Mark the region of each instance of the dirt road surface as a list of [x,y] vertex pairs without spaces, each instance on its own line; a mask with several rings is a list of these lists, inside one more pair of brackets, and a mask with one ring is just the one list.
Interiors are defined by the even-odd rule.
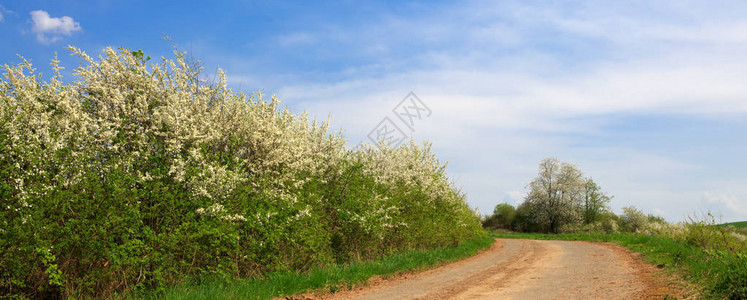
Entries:
[[499,239],[490,249],[468,259],[423,272],[371,283],[369,287],[327,295],[308,295],[309,298],[340,299],[641,299],[662,298],[666,295],[678,296],[676,291],[671,290],[656,273],[656,268],[642,262],[640,258],[621,247],[609,244],[572,241],[550,241],[507,239]]

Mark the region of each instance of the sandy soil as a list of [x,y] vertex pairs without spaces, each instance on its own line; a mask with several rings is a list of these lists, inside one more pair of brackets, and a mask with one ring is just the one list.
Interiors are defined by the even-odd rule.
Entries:
[[666,294],[682,299],[684,294],[654,267],[645,263],[636,255],[619,246],[604,243],[500,239],[488,250],[468,259],[416,274],[406,274],[386,280],[374,279],[365,287],[333,294],[307,294],[295,296],[291,299],[658,299],[662,299]]

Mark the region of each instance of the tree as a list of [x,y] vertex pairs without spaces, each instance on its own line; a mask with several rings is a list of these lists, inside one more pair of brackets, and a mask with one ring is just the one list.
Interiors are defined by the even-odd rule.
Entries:
[[533,208],[530,214],[533,221],[551,232],[557,233],[562,225],[581,221],[580,209],[582,205],[584,186],[583,174],[576,166],[560,161],[553,157],[542,159],[539,165],[539,175],[528,185],[530,190],[524,201]]
[[515,207],[510,204],[506,203],[502,203],[495,206],[494,210],[493,215],[497,220],[497,225],[502,228],[506,228],[506,229],[510,228],[512,223],[516,216],[516,211]]
[[543,227],[535,221],[535,208],[533,204],[527,201],[525,201],[516,207],[516,215],[512,226],[514,230],[522,232],[530,232],[547,231],[540,227]]
[[601,192],[601,187],[590,178],[584,180],[584,204],[583,219],[585,224],[590,224],[599,221],[601,214],[609,210],[608,206],[612,196],[609,196]]
[[503,203],[496,205],[496,206],[492,215],[483,218],[482,222],[484,228],[494,228],[511,229],[514,221],[516,219],[517,213],[516,208],[509,204]]

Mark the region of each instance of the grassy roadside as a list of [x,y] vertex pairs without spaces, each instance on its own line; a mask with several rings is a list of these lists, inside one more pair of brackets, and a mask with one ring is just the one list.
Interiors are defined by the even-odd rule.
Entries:
[[370,278],[378,275],[387,276],[403,271],[414,271],[426,269],[475,255],[480,250],[489,248],[495,239],[489,235],[484,235],[466,241],[457,246],[446,247],[429,250],[404,252],[373,261],[331,266],[326,268],[318,269],[306,273],[286,272],[274,273],[262,278],[227,282],[219,280],[210,280],[177,286],[160,293],[140,294],[134,297],[146,299],[267,299],[303,293],[309,291],[323,289],[333,292],[341,289],[353,287],[361,284]]
[[721,299],[743,299],[747,293],[747,257],[742,253],[708,250],[669,238],[651,235],[635,234],[539,234],[527,233],[492,233],[492,237],[503,238],[519,238],[549,240],[576,240],[606,242],[611,242],[621,245],[641,254],[649,262],[682,276],[688,281],[701,289],[701,297]]

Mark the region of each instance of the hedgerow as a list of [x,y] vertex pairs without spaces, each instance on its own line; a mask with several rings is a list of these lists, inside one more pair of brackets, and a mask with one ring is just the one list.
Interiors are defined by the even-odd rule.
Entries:
[[32,297],[107,297],[136,290],[158,290],[180,282],[205,277],[228,279],[254,277],[274,271],[305,270],[329,264],[369,259],[403,250],[450,245],[481,233],[479,221],[445,174],[444,164],[438,161],[428,145],[407,144],[393,149],[384,144],[350,149],[341,134],[328,130],[328,123],[311,120],[304,114],[293,114],[274,97],[267,99],[260,93],[244,94],[228,89],[223,72],[219,70],[216,82],[206,82],[180,51],[173,58],[150,64],[140,52],[108,48],[96,59],[71,46],[72,53],[83,59],[72,83],[63,83],[58,60],[51,61],[56,75],[45,82],[28,61],[4,66],[0,95],[0,295]]

